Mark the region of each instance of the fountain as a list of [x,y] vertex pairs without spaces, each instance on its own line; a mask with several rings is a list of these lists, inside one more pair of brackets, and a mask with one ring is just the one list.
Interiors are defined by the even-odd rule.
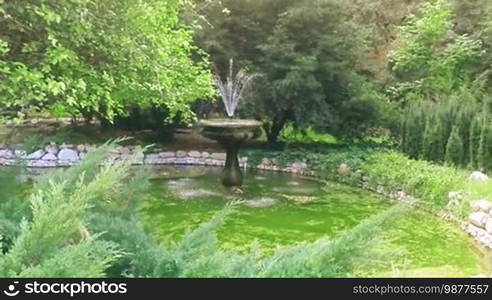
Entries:
[[219,75],[214,75],[214,81],[218,88],[229,119],[213,119],[203,120],[199,123],[202,128],[202,135],[218,142],[226,149],[226,162],[222,174],[222,182],[224,186],[233,187],[242,185],[242,175],[239,164],[238,157],[238,150],[242,143],[248,140],[256,138],[260,135],[261,122],[256,120],[240,119],[232,119],[235,111],[244,92],[259,74],[249,74],[242,68],[234,77],[233,70],[233,62],[231,58],[229,68],[229,73],[225,81],[222,81]]

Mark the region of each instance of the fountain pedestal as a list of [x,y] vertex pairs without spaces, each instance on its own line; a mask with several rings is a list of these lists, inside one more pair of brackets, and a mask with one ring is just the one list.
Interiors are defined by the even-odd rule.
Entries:
[[209,120],[204,120],[199,123],[202,128],[202,135],[218,142],[226,149],[226,162],[222,174],[222,181],[223,185],[230,187],[242,185],[242,175],[239,164],[238,157],[238,150],[243,142],[256,138],[260,135],[261,122],[255,120],[233,119],[213,119]]

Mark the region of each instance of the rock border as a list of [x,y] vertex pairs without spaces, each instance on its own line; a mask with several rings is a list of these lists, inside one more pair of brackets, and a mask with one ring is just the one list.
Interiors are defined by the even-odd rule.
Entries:
[[490,201],[483,199],[471,202],[472,209],[475,210],[469,216],[469,220],[463,225],[463,229],[476,239],[475,240],[489,248],[492,249],[492,204]]
[[[51,143],[41,149],[28,153],[19,147],[0,147],[0,165],[7,166],[19,165],[19,161],[25,163],[27,167],[34,168],[45,168],[68,167],[76,164],[86,157],[87,152],[95,149],[98,145],[79,144],[81,145],[63,144],[59,145]],[[226,152],[188,151],[179,150],[177,151],[157,151],[135,155],[142,148],[138,146],[116,146],[109,154],[109,159],[114,161],[124,159],[132,159],[132,165],[191,165],[214,166],[225,166]],[[315,176],[315,172],[309,169],[308,165],[304,162],[297,161],[281,167],[276,159],[263,158],[258,165],[250,166],[248,156],[239,157],[239,163],[242,168],[246,168],[250,167],[262,170],[293,173],[308,176]]]

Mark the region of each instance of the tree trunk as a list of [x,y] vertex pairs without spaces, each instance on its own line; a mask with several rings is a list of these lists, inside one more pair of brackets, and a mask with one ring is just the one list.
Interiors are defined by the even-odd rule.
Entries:
[[266,127],[264,128],[266,132],[267,136],[267,139],[269,143],[277,143],[279,135],[288,120],[289,114],[288,110],[287,112],[283,112],[279,117],[279,115],[275,116],[271,123]]
[[94,115],[93,111],[85,109],[81,109],[81,114],[85,122],[85,125],[90,125],[94,117]]

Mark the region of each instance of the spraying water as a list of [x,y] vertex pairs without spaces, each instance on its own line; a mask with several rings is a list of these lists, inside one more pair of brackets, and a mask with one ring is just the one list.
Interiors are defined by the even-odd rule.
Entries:
[[245,69],[240,69],[234,77],[233,68],[233,61],[234,60],[230,59],[229,66],[229,73],[224,82],[217,73],[214,76],[214,81],[218,88],[219,88],[219,92],[225,107],[228,117],[233,117],[236,109],[242,97],[245,90],[250,86],[254,79],[260,76],[258,73],[248,74]]

